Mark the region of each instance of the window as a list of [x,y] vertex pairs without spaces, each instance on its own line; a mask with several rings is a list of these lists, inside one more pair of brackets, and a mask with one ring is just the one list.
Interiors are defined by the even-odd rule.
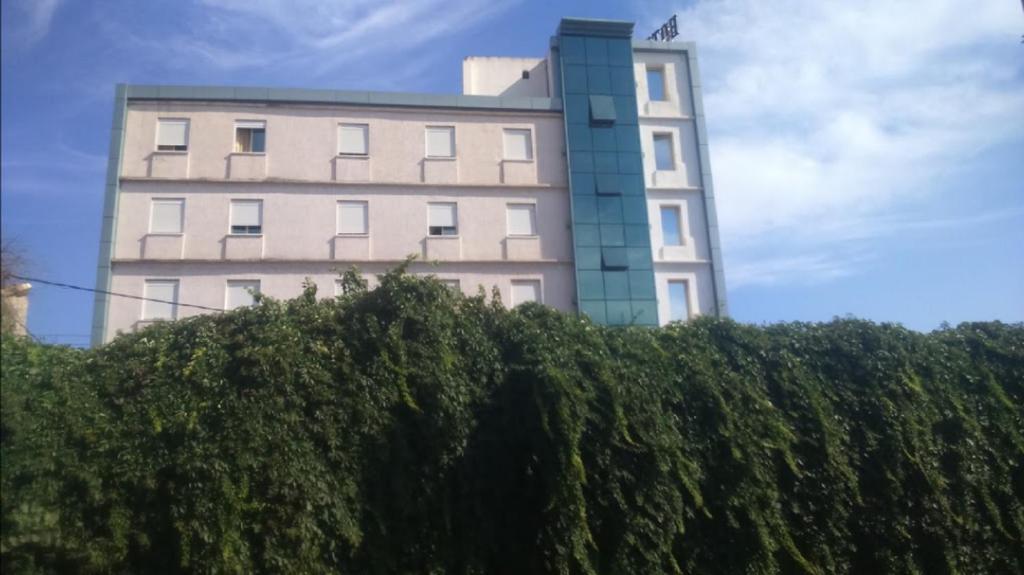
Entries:
[[181,119],[162,119],[158,121],[157,148],[160,151],[187,151],[188,145],[189,121]]
[[592,124],[604,125],[613,124],[617,121],[617,114],[613,97],[606,95],[591,94],[589,97],[590,115],[590,119]]
[[665,84],[665,77],[664,68],[660,67],[647,67],[647,74],[648,95],[650,101],[666,101]]
[[673,149],[672,135],[668,133],[658,133],[654,135],[654,146],[656,170],[661,171],[669,171],[675,169],[675,165]]
[[461,285],[459,279],[439,279],[440,282],[446,287],[454,292],[461,293]]
[[457,208],[455,203],[431,203],[429,206],[429,235],[434,236],[454,236],[458,234],[457,221]]
[[453,158],[455,155],[455,131],[454,127],[448,126],[428,126],[426,129],[426,156],[429,158]]
[[670,321],[684,321],[689,319],[690,315],[687,294],[687,285],[685,281],[680,281],[672,280],[668,282],[668,290],[670,309]]
[[228,280],[227,285],[225,310],[232,310],[241,307],[252,306],[255,302],[254,294],[259,293],[260,289],[260,280]]
[[234,151],[241,153],[265,153],[266,128],[266,123],[263,121],[237,121],[235,124],[235,146]]
[[230,229],[230,234],[247,234],[258,235],[262,233],[262,200],[232,200],[230,208],[230,220],[231,224]]
[[368,204],[364,201],[339,201],[337,204],[337,234],[342,235],[364,235],[368,233]]
[[339,133],[338,137],[339,145],[338,155],[364,156],[368,155],[368,124],[341,124],[339,127]]
[[179,280],[146,280],[144,286],[144,296],[142,320],[176,320]]
[[151,203],[150,233],[155,234],[178,234],[182,233],[183,227],[183,215],[184,199],[153,199]]
[[668,246],[677,246],[682,245],[681,220],[681,213],[678,206],[662,206],[660,209],[663,245]]
[[529,79],[530,77],[530,72],[527,70],[523,70],[522,73],[522,79]]
[[509,160],[532,161],[533,157],[531,130],[527,129],[504,129],[504,159]]
[[511,290],[512,306],[514,307],[527,302],[541,302],[540,280],[513,280],[511,283]]
[[509,204],[507,208],[507,214],[508,236],[536,236],[535,204]]

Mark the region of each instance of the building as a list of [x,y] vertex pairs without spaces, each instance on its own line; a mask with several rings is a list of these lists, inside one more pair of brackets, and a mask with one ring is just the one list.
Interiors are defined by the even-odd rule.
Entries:
[[0,288],[0,308],[2,308],[2,332],[20,336],[28,336],[27,325],[27,320],[29,304],[29,293],[32,286],[28,283],[16,283]]
[[[497,286],[507,306],[535,300],[565,311],[584,313],[603,325],[657,325],[699,314],[726,315],[725,293],[696,55],[693,43],[632,41],[633,25],[627,22],[564,19],[543,58],[467,58],[463,64],[463,95],[434,95],[323,90],[119,85],[116,92],[93,328],[94,345],[153,321],[206,312],[174,302],[225,310],[250,303],[252,290],[283,299],[299,294],[304,277],[312,278],[326,295],[333,295],[338,272],[354,264],[372,278],[414,254],[439,265],[413,264],[413,273],[430,273],[469,294]],[[108,290],[162,301],[142,301],[105,295]]]

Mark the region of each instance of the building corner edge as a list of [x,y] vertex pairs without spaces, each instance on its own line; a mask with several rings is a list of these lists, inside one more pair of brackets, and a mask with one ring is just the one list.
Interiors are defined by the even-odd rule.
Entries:
[[91,346],[96,347],[104,342],[110,303],[111,265],[114,249],[117,210],[120,188],[120,178],[126,119],[128,86],[122,83],[116,85],[108,157],[100,240],[97,261],[97,267],[91,338]]
[[704,113],[701,76],[697,59],[697,52],[695,42],[684,42],[690,74],[690,87],[697,133],[697,147],[699,160],[702,196],[704,207],[704,214],[712,267],[712,282],[715,299],[715,316],[721,318],[729,317],[727,301],[724,268],[710,162],[709,146]]

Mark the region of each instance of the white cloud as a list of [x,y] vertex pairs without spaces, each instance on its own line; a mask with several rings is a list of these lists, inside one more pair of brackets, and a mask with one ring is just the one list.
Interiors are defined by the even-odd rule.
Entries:
[[[193,0],[181,10],[183,16],[158,37],[140,33],[122,19],[109,18],[102,12],[95,13],[97,24],[108,38],[125,48],[133,68],[144,69],[158,68],[186,72],[193,82],[224,82],[312,87],[410,91],[409,86],[430,77],[440,58],[450,63],[453,57],[444,50],[452,46],[454,37],[488,21],[516,3],[481,0],[345,1],[319,0]],[[123,74],[124,64],[114,72]]]
[[[773,264],[796,280],[841,278],[851,261],[843,242],[886,235],[896,228],[881,224],[888,214],[948,191],[942,184],[952,174],[983,151],[1020,135],[1024,119],[1024,87],[1019,79],[1022,12],[1019,3],[1002,0],[870,0],[851,2],[812,0],[701,1],[674,9],[664,2],[650,6],[649,28],[677,12],[681,38],[698,43],[716,190],[731,287],[753,283],[756,277],[786,280],[770,269]],[[767,237],[778,238],[775,257],[765,261],[761,248]]]
[[833,254],[816,253],[789,257],[773,257],[757,260],[741,261],[729,267],[729,287],[734,289],[754,285],[774,285],[784,283],[796,283],[815,284],[850,276],[856,273],[857,268],[868,259],[862,255],[849,255],[840,258]]
[[[344,67],[348,71],[354,67],[378,82],[387,83],[429,70],[423,63],[424,57],[438,52],[438,41],[471,28],[510,7],[513,3],[499,3],[486,0],[417,0],[405,2],[382,2],[378,0],[358,0],[341,2],[326,0],[199,0],[202,15],[187,32],[173,36],[170,47],[183,56],[197,58],[205,64],[227,70],[274,67],[295,69],[305,80],[327,76]],[[404,55],[391,66],[383,66],[379,56]],[[149,44],[148,39],[135,38],[141,45]]]
[[55,14],[63,0],[15,0],[14,6],[20,14],[18,19],[24,19],[12,31],[18,44],[29,46],[43,39],[48,33]]

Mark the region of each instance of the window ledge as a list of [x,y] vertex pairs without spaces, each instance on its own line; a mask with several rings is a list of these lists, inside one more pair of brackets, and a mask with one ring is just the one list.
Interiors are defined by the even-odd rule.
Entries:
[[243,152],[233,151],[228,155],[237,156],[256,156],[254,157],[266,156],[266,152]]
[[535,159],[511,159],[503,158],[501,162],[509,163],[513,163],[530,164],[534,163]]
[[435,239],[456,240],[461,237],[458,235],[429,235],[428,233],[427,239]]
[[241,234],[227,233],[226,237],[249,238],[256,238],[263,237],[264,234]]
[[183,151],[169,150],[154,150],[153,154],[161,155],[182,156],[188,155],[189,151],[187,150]]
[[336,157],[343,159],[362,160],[366,160],[370,159],[369,154],[351,154],[339,153]]
[[369,238],[370,235],[367,233],[336,233],[336,237],[341,238]]
[[149,236],[162,237],[183,237],[185,234],[182,232],[177,233],[163,232],[149,232],[145,235]]
[[668,120],[676,120],[691,121],[695,120],[695,117],[691,115],[682,113],[652,113],[648,112],[640,114],[639,118],[642,120],[657,120],[661,119]]
[[450,161],[454,162],[457,158],[455,156],[449,157],[434,157],[428,156],[423,158],[426,161]]
[[539,239],[539,234],[525,235],[514,235],[510,234],[506,236],[506,239],[518,240],[522,240]]

